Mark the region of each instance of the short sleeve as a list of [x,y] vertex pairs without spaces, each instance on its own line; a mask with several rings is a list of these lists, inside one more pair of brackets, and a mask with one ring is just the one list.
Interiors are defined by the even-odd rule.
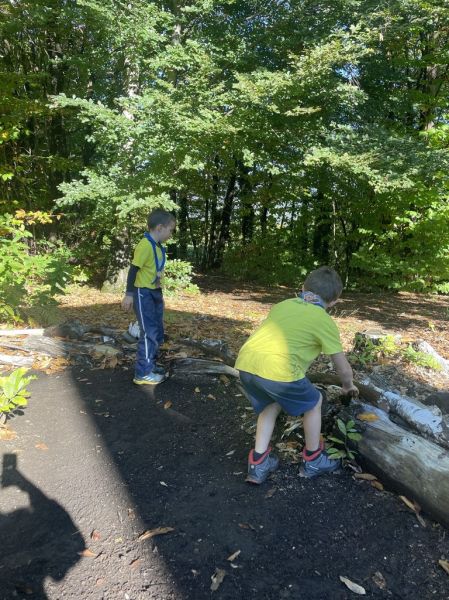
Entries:
[[318,335],[320,341],[323,354],[331,355],[343,352],[343,348],[341,342],[338,328],[335,322],[326,314],[327,318],[320,328]]
[[154,260],[153,254],[153,250],[151,245],[144,237],[137,245],[135,249],[132,264],[140,268],[150,261]]

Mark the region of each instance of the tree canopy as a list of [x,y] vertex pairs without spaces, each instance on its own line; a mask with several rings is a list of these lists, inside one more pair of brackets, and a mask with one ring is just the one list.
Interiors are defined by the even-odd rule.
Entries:
[[308,269],[325,262],[338,268],[349,285],[449,292],[448,114],[449,86],[449,8],[433,0],[326,0],[316,1],[220,0],[161,1],[131,0],[1,0],[1,94],[2,98],[0,178],[3,182],[0,213],[41,210],[60,215],[60,220],[38,225],[35,236],[63,244],[93,279],[126,261],[150,209],[159,205],[178,212],[175,256],[193,261],[200,269],[220,268],[233,275],[273,283],[298,283]]

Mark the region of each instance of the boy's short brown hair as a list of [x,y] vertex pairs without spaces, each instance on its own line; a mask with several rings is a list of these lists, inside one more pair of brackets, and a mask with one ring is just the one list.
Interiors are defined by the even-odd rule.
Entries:
[[310,291],[320,296],[324,302],[329,303],[338,299],[342,292],[343,288],[342,280],[337,272],[333,268],[326,266],[322,266],[308,274],[304,283],[304,291]]
[[176,221],[176,217],[168,211],[163,209],[156,209],[149,213],[147,220],[147,225],[149,230],[155,229],[159,225],[167,226],[171,223]]

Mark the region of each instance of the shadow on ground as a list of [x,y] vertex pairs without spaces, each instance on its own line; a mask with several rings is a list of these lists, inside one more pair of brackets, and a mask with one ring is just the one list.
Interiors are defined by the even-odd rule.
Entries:
[[[445,598],[449,589],[447,576],[436,561],[449,553],[447,531],[430,523],[424,529],[396,496],[375,490],[366,482],[353,480],[349,472],[312,481],[299,479],[296,465],[283,465],[272,481],[261,487],[251,487],[244,483],[245,462],[251,438],[242,427],[246,403],[233,383],[226,384],[214,378],[181,379],[175,376],[156,388],[135,388],[129,371],[73,370],[57,376],[41,376],[33,385],[33,397],[24,417],[14,423],[21,441],[7,443],[11,451],[18,450],[27,470],[58,502],[42,521],[37,512],[27,528],[43,534],[57,530],[59,505],[67,515],[61,542],[76,523],[73,541],[62,549],[55,538],[52,543],[63,573],[73,565],[62,584],[48,579],[46,588],[33,596],[52,599],[152,598],[160,600],[247,599],[348,600],[354,596],[339,580],[340,574],[366,587],[368,598],[416,599]],[[23,572],[22,584],[34,586],[45,574],[55,578],[45,551],[41,563],[40,550],[35,546],[25,565],[0,570],[3,599],[28,597],[14,583]],[[139,542],[139,533],[161,527],[173,528],[172,532]],[[74,554],[84,539],[94,555],[74,564]],[[9,555],[22,556],[23,539],[15,536],[9,543]],[[211,593],[211,578],[218,568],[226,573],[218,591]],[[20,514],[10,510],[8,532],[19,531]],[[387,590],[379,589],[372,579],[377,571],[385,578]],[[46,453],[35,449],[36,438],[44,440],[48,446]],[[102,533],[96,542],[91,536],[92,529]],[[49,524],[54,510],[55,526]],[[232,562],[227,558],[240,551]]]

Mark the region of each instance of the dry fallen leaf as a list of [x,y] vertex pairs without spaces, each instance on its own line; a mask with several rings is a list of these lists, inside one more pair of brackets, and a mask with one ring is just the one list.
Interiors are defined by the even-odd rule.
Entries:
[[409,508],[415,513],[416,517],[420,524],[424,527],[428,526],[427,525],[424,519],[420,514],[421,508],[419,504],[415,501],[410,501],[407,497],[403,496],[399,496],[399,497],[404,503]]
[[211,587],[210,586],[211,591],[216,591],[220,586],[226,574],[226,570],[216,568],[215,572],[211,577],[212,582]]
[[361,595],[366,595],[366,590],[361,586],[353,582],[349,579],[343,576],[339,576],[339,578],[348,588],[349,589],[356,594]]
[[141,559],[140,558],[136,558],[130,562],[130,568],[134,570],[135,569],[140,565],[141,561]]
[[380,491],[383,491],[384,489],[384,487],[380,481],[374,480],[375,481],[371,481],[371,486]]
[[440,559],[438,562],[438,563],[449,576],[449,561],[447,560]]
[[91,557],[93,558],[97,556],[97,554],[96,554],[89,549],[87,548],[82,551],[77,553],[81,556],[86,557]]
[[249,530],[256,531],[256,528],[250,524],[248,523],[239,523],[239,527],[243,529],[247,529]]
[[372,579],[375,585],[380,589],[386,589],[387,584],[385,579],[381,572],[377,571],[372,577]]
[[378,420],[379,418],[376,414],[372,413],[359,413],[361,414],[357,415],[357,419],[367,422],[373,422]]
[[220,381],[226,385],[228,385],[230,382],[229,378],[226,375],[222,374],[219,377]]
[[98,541],[101,539],[101,535],[99,531],[95,529],[91,532],[90,536],[93,541]]
[[228,557],[227,560],[231,562],[233,561],[240,555],[241,551],[242,550],[239,550],[235,552]]
[[403,502],[405,504],[413,511],[415,512],[416,511],[414,503],[407,498],[407,497],[400,495],[399,497]]
[[196,392],[194,393],[200,393],[200,391],[201,391],[199,387],[196,387],[194,391]]
[[171,407],[172,406],[172,402],[170,401],[166,401],[164,404],[164,409],[167,409]]
[[208,394],[207,398],[212,400],[216,400],[215,396],[211,395],[213,394]]
[[374,481],[378,478],[377,477],[369,473],[354,473],[354,478],[369,481]]
[[152,530],[148,530],[141,534],[138,538],[139,541],[143,541],[151,538],[158,535],[162,535],[174,531],[174,528],[170,527],[159,527]]
[[276,488],[274,487],[270,489],[269,489],[265,495],[265,498],[271,498],[274,494],[276,492]]
[[0,429],[0,440],[9,441],[13,440],[17,438],[17,434],[16,432],[5,427]]
[[35,445],[35,448],[42,450],[47,450],[49,449],[47,445],[45,443],[41,442]]

